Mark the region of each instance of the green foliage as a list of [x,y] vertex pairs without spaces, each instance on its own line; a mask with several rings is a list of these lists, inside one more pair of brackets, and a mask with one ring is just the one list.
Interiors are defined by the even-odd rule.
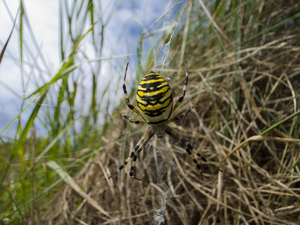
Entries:
[[[45,210],[44,204],[53,197],[53,187],[58,188],[62,185],[61,180],[57,180],[57,174],[47,167],[45,163],[49,160],[55,161],[72,175],[82,168],[86,160],[93,157],[98,151],[90,151],[86,154],[81,155],[81,150],[88,147],[97,148],[101,143],[101,136],[105,130],[96,125],[100,123],[96,115],[103,114],[101,110],[107,102],[102,101],[107,98],[109,86],[105,87],[99,100],[97,94],[97,80],[95,76],[101,71],[103,44],[95,51],[101,58],[91,61],[90,68],[97,62],[97,70],[93,70],[93,87],[90,91],[92,98],[88,115],[74,107],[76,99],[84,97],[78,91],[78,83],[76,79],[84,63],[80,48],[83,42],[87,41],[86,36],[92,36],[96,46],[94,27],[96,25],[102,27],[102,32],[111,18],[111,15],[107,21],[94,21],[94,6],[91,1],[87,2],[74,2],[70,10],[66,2],[60,1],[60,16],[61,64],[57,71],[52,77],[50,81],[46,82],[41,86],[35,81],[38,88],[32,93],[24,98],[22,108],[17,116],[1,131],[1,136],[16,120],[18,124],[18,131],[13,142],[1,139],[2,143],[0,147],[1,156],[0,161],[1,174],[0,193],[0,222],[7,222],[11,224],[27,223],[28,215],[32,215],[34,209],[37,214]],[[21,75],[24,69],[23,64],[24,59],[23,38],[24,29],[31,29],[25,9],[21,0],[19,20],[20,64]],[[47,131],[47,135],[37,140],[34,124],[41,121]],[[24,123],[24,111],[31,111],[30,115]],[[2,60],[9,38],[1,53]],[[109,12],[113,15],[119,3]],[[75,126],[76,122],[82,128],[78,132]],[[89,24],[88,30],[80,24]],[[91,60],[84,55],[85,62]],[[70,158],[76,158],[76,160],[70,163]],[[35,216],[30,219],[39,221]],[[62,22],[67,19],[67,26]],[[107,119],[103,124],[110,123]],[[74,31],[73,26],[77,27]]]

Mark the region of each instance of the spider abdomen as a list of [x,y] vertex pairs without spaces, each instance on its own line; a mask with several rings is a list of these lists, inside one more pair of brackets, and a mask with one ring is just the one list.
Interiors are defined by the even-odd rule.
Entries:
[[137,104],[144,119],[147,123],[152,124],[158,124],[167,121],[169,118],[172,110],[173,104],[172,93],[170,87],[165,79],[162,76],[152,71],[144,76],[138,87],[136,98],[137,98]]

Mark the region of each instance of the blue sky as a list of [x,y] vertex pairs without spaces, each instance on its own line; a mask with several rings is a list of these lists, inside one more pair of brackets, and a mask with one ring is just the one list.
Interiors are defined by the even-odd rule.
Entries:
[[[60,59],[59,48],[59,0],[25,0],[24,4],[33,33],[28,32],[28,29],[24,28],[24,55],[28,54],[32,54],[31,58],[37,57],[39,66],[43,72],[43,76],[38,78],[38,84],[31,82],[32,76],[30,66],[24,65],[28,74],[21,75],[20,65],[19,40],[19,33],[15,29],[0,67],[0,107],[1,111],[0,122],[0,132],[17,114],[20,111],[22,103],[22,97],[28,95],[36,90],[37,86],[50,79],[59,66]],[[153,0],[151,1],[123,1],[121,2],[105,30],[104,47],[103,56],[107,57],[115,55],[132,54],[131,63],[134,63],[137,44],[142,32],[146,29],[168,9],[180,0],[169,1]],[[19,1],[5,1],[0,3],[0,17],[1,21],[0,44],[1,49],[8,37],[13,24],[13,20],[16,15],[19,5]],[[117,1],[102,1],[101,6],[96,14],[103,15],[104,21],[109,15],[109,13]],[[158,29],[171,23],[176,19],[172,17],[172,13],[170,13],[153,29]],[[88,43],[88,38],[81,48],[88,54],[93,54],[93,50]],[[11,137],[15,136],[16,124],[4,133],[4,136]],[[107,61],[103,66],[103,74],[101,79],[106,80],[104,76],[111,76],[106,70],[110,67]],[[86,72],[84,81],[86,86],[90,85],[89,73]],[[44,61],[43,63],[38,56],[39,54],[43,55]],[[24,113],[25,117],[29,115],[30,111]],[[178,7],[185,5],[185,1]],[[19,19],[16,26],[19,27]],[[39,53],[37,49],[41,49]]]

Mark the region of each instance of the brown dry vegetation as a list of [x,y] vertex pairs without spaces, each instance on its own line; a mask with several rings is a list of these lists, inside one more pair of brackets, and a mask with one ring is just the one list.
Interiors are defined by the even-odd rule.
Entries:
[[[202,180],[192,161],[182,148],[167,137],[159,143],[155,137],[140,155],[137,163],[136,176],[142,178],[141,182],[128,177],[130,166],[113,178],[107,179],[121,164],[147,128],[132,124],[124,120],[118,113],[111,116],[111,130],[99,138],[107,145],[94,160],[87,162],[85,167],[73,179],[81,189],[76,189],[76,185],[66,185],[48,205],[48,211],[42,215],[40,223],[59,224],[158,224],[154,220],[157,210],[165,206],[163,213],[165,224],[300,224],[299,131],[299,120],[297,116],[288,118],[298,113],[300,56],[299,16],[290,21],[283,21],[296,15],[300,6],[297,1],[281,1],[252,4],[254,9],[241,7],[236,15],[228,17],[221,21],[216,19],[215,35],[208,27],[202,34],[191,26],[199,20],[195,7],[185,21],[188,28],[182,27],[172,43],[174,51],[169,54],[170,67],[158,72],[170,78],[174,99],[181,94],[184,76],[183,56],[186,54],[189,68],[189,81],[185,104],[175,112],[176,116],[200,99],[200,104],[187,116],[179,122],[169,125],[190,141],[192,145],[214,165],[220,167],[222,172],[215,172],[202,162],[204,179]],[[245,10],[251,11],[259,21],[250,21],[249,14]],[[134,115],[124,104],[122,111],[129,115]],[[235,16],[240,16],[238,26],[232,26]],[[81,154],[94,149],[86,148]],[[276,24],[281,24],[276,28],[268,30]],[[199,1],[195,5],[200,8]]]

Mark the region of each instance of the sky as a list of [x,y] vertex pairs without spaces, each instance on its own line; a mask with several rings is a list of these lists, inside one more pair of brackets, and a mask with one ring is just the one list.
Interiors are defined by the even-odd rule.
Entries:
[[[19,34],[15,29],[10,40],[0,67],[0,107],[1,111],[0,122],[0,133],[6,125],[16,116],[20,110],[22,105],[22,96],[29,94],[24,92],[22,86],[27,83],[26,75],[24,80],[22,79],[19,62],[20,55],[19,40]],[[55,37],[58,29],[58,1],[42,1],[26,0],[24,5],[29,16],[29,20],[37,42],[41,46],[42,52],[45,56],[49,66],[55,68],[58,64],[58,42],[57,38],[47,38],[50,37]],[[10,33],[13,25],[13,21],[17,13],[19,6],[19,1],[1,1],[0,6],[1,29],[0,36],[0,44],[1,50]],[[33,48],[30,36],[25,28],[24,39],[29,48]],[[15,133],[16,123],[4,134],[10,137],[14,137]],[[17,30],[19,27],[19,16],[16,25]],[[25,90],[31,91],[34,87],[33,87]]]
[[[20,63],[19,33],[17,31],[19,28],[19,16],[17,20],[16,26],[6,51],[0,67],[0,133],[12,119],[16,117],[22,106],[22,99],[24,95],[27,96],[35,90],[45,82],[49,81],[59,67],[60,57],[59,39],[58,35],[59,31],[59,0],[24,0],[24,4],[29,23],[32,30],[32,34],[24,25],[24,58],[27,57],[38,60],[29,62],[24,59],[24,68],[25,74],[21,74]],[[136,54],[136,50],[137,44],[142,32],[146,29],[168,9],[180,1],[169,1],[153,0],[151,1],[122,1],[105,29],[105,39],[103,55],[105,57],[127,54]],[[19,1],[0,1],[0,8],[1,30],[0,35],[0,48],[2,48],[10,33],[19,5]],[[104,20],[109,17],[109,13],[118,1],[102,1],[98,11],[94,14],[103,15]],[[6,131],[3,136],[11,138],[15,136],[16,128],[16,122]],[[39,69],[43,71],[43,76],[37,78],[35,73],[31,69],[34,62],[38,65]],[[174,22],[172,16],[168,15],[165,21],[158,25],[167,27],[170,23]],[[88,54],[93,55],[93,50],[89,44],[83,44],[82,49]],[[90,73],[85,73],[81,81],[87,86],[91,85],[89,77]],[[108,64],[104,64],[101,79],[108,80],[109,73],[105,71],[108,67]],[[29,110],[24,112],[23,116],[28,117],[31,111]],[[43,60],[40,59],[39,55],[43,55]],[[30,82],[33,78],[37,82]],[[86,30],[90,27],[85,27]]]

